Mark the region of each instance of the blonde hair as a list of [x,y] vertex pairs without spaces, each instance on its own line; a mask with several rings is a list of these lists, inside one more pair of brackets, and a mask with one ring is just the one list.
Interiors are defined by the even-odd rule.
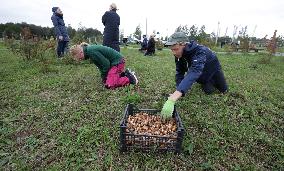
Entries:
[[70,52],[72,56],[73,56],[79,53],[81,49],[81,46],[79,45],[74,45],[70,48]]
[[80,60],[82,59],[79,59],[78,55],[82,50],[82,46],[80,45],[73,45],[70,49],[70,53],[72,58],[77,61]]

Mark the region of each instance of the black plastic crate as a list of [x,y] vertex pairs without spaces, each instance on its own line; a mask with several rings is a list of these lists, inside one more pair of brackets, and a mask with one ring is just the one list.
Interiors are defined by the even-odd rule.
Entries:
[[128,104],[125,110],[123,119],[121,120],[120,127],[120,151],[122,152],[134,150],[132,151],[150,151],[167,152],[171,152],[180,153],[181,151],[182,144],[184,132],[184,128],[182,124],[182,122],[178,113],[175,107],[172,118],[175,118],[177,128],[175,136],[150,135],[140,134],[136,134],[129,132],[126,131],[127,125],[127,120],[129,116],[130,115],[134,115],[141,112],[153,115],[157,114],[161,110],[151,109],[138,109],[132,104]]

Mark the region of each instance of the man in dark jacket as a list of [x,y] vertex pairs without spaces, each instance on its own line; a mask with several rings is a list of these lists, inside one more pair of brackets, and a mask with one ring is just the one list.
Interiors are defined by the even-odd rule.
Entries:
[[110,47],[114,49],[119,52],[120,52],[119,41],[119,34],[120,16],[115,12],[117,11],[117,7],[116,4],[112,3],[110,6],[110,10],[105,12],[105,13],[102,17],[102,22],[104,25],[105,26],[103,36],[103,45],[106,46]]
[[67,48],[69,40],[70,40],[68,34],[63,18],[63,14],[60,8],[58,7],[53,7],[52,10],[53,14],[51,18],[52,22],[53,22],[54,28],[58,43],[57,50],[57,54],[59,58],[63,57],[65,49]]
[[155,38],[154,40],[155,34],[152,34],[151,33],[150,38],[147,45],[147,49],[144,55],[145,56],[149,55],[150,56],[154,55],[155,53]]
[[[221,66],[218,59],[215,54],[208,48],[204,46],[198,44],[194,41],[188,42],[187,36],[182,32],[175,32],[169,39],[166,45],[171,46],[171,51],[175,57],[176,69],[176,91],[170,95],[168,99],[164,105],[161,113],[164,118],[171,117],[174,109],[174,105],[177,100],[188,92],[192,85],[196,82],[201,84],[203,91],[207,94],[213,93],[215,87],[222,93],[227,92],[228,88]],[[188,73],[185,75],[186,71]]]

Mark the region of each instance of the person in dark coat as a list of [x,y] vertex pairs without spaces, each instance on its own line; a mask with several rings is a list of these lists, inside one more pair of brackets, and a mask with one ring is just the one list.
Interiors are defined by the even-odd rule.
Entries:
[[119,34],[120,16],[115,12],[117,11],[117,7],[116,4],[112,3],[110,6],[110,10],[105,12],[103,16],[102,17],[102,22],[105,27],[104,29],[103,38],[103,45],[106,46],[110,47],[119,52],[120,52],[119,41]]
[[57,49],[57,54],[59,58],[63,57],[65,50],[66,48],[67,50],[69,39],[70,41],[68,34],[63,18],[63,14],[60,8],[58,7],[53,7],[52,10],[53,14],[51,18],[51,19],[53,23],[56,36],[58,42]]
[[147,45],[147,49],[144,55],[145,56],[149,55],[150,56],[154,55],[155,53],[155,38],[154,40],[155,34],[152,34],[151,33],[150,38]]
[[176,91],[168,97],[168,99],[165,103],[161,112],[162,117],[167,118],[171,117],[173,112],[175,103],[178,99],[186,94],[190,89],[195,82],[202,84],[202,90],[207,94],[212,94],[215,88],[219,90],[219,92],[224,93],[228,91],[228,87],[219,61],[215,53],[208,48],[193,41],[188,42],[187,36],[182,32],[175,32],[169,39],[166,45],[171,46],[171,51],[175,57],[176,69]]
[[139,51],[143,51],[147,50],[147,46],[148,42],[146,35],[143,35],[143,41],[141,43],[141,49],[140,47]]

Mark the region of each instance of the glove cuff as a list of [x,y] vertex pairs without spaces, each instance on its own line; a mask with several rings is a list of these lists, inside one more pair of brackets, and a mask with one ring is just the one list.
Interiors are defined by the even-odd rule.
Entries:
[[174,105],[176,101],[172,100],[173,99],[168,98],[168,102]]

